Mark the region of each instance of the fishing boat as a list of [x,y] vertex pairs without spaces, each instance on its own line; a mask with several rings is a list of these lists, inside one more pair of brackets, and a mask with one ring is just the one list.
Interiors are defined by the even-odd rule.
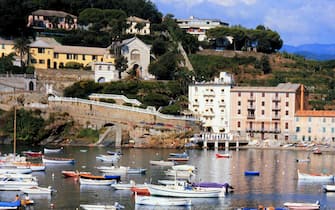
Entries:
[[76,161],[72,158],[66,158],[54,157],[50,157],[42,156],[42,162],[46,164],[74,164],[75,162]]
[[82,185],[89,185],[106,186],[110,186],[112,184],[118,182],[116,181],[118,180],[114,179],[104,176],[100,176],[88,174],[82,174],[84,175],[80,175],[79,182]]
[[44,153],[58,153],[62,151],[63,149],[63,147],[45,147],[44,149]]
[[260,172],[258,171],[245,171],[244,175],[245,173],[245,176],[259,176],[260,174]]
[[130,174],[145,174],[147,170],[148,169],[142,168],[128,168],[127,173]]
[[147,185],[143,186],[134,186],[130,188],[131,191],[136,194],[139,195],[149,196],[150,194],[149,190]]
[[335,185],[333,184],[329,184],[325,185],[322,185],[322,190],[323,188],[324,192],[335,192]]
[[235,189],[232,186],[227,183],[223,183],[209,182],[200,182],[198,183],[192,183],[192,186],[195,187],[207,188],[214,189],[225,189],[225,192],[228,193],[230,188],[230,190],[231,190]]
[[303,173],[298,170],[298,179],[301,180],[305,180],[322,181],[333,181],[334,179],[334,175],[330,174],[320,174],[312,173],[314,174]]
[[216,153],[216,157],[219,158],[229,158],[232,156],[230,154],[226,153],[224,154]]
[[320,209],[320,204],[318,200],[317,202],[313,203],[299,203],[289,202],[285,202],[283,205],[290,209],[295,209],[299,210],[297,209],[309,210]]
[[97,158],[96,159],[106,162],[116,162],[121,158],[117,155],[99,155],[95,157]]
[[130,167],[120,166],[119,167],[113,166],[101,166],[96,168],[98,169],[98,170],[103,173],[108,174],[126,174],[129,168]]
[[172,169],[178,171],[194,171],[196,169],[194,165],[188,165],[184,164],[182,165],[178,165],[172,166]]
[[43,153],[40,151],[36,152],[32,151],[28,150],[30,151],[23,151],[22,154],[28,156],[26,157],[31,157],[35,158],[42,157]]
[[8,175],[9,176],[5,176],[0,179],[0,190],[19,190],[23,187],[29,187],[38,186],[38,182],[36,177],[30,176],[32,177],[20,177]]
[[21,201],[19,200],[15,200],[17,201],[0,201],[0,209],[18,209],[21,205]]
[[156,160],[151,160],[150,163],[151,165],[166,166],[173,166],[176,164],[172,161],[166,161],[162,160],[154,161]]
[[317,154],[318,155],[322,154],[322,151],[318,148],[314,148],[313,150],[313,154]]
[[177,198],[165,198],[153,196],[140,196],[136,194],[135,195],[135,204],[140,205],[162,206],[191,206],[191,200],[187,199]]
[[117,202],[116,201],[114,205],[102,205],[96,204],[98,205],[92,204],[82,204],[79,206],[83,209],[88,210],[117,210],[125,208],[125,207]]
[[54,191],[51,186],[47,187],[31,186],[33,187],[26,187],[20,188],[20,191],[23,193],[27,193],[29,195],[33,195],[31,194],[38,195],[52,195],[50,194]]
[[192,171],[183,171],[170,169],[164,172],[166,174],[164,175],[171,176],[176,176],[178,178],[188,178],[192,176],[196,176],[195,175]]
[[64,170],[62,171],[61,172],[64,177],[79,177],[81,175],[86,175],[84,174],[88,175],[92,173],[91,172],[87,172],[71,171]]
[[200,198],[213,198],[224,197],[224,190],[213,189],[205,188],[195,188],[188,186],[169,185],[165,186],[160,185],[156,185],[150,184],[152,185],[148,185],[148,190],[149,188],[150,195],[164,196],[173,197],[179,197]]

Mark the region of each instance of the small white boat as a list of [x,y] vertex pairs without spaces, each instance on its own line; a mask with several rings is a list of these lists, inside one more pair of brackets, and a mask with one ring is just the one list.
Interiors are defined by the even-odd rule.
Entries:
[[153,196],[140,196],[136,194],[135,195],[135,204],[140,205],[144,205],[163,206],[191,206],[191,200],[187,199],[177,198],[165,198]]
[[75,160],[72,158],[64,158],[54,157],[50,157],[42,156],[42,162],[46,164],[74,164]]
[[96,159],[106,162],[115,162],[119,161],[120,157],[121,156],[115,155],[98,155],[97,157],[96,155]]
[[320,209],[320,205],[318,200],[316,203],[299,203],[289,202],[285,202],[283,205],[292,210],[294,209],[295,210],[301,209],[302,210],[309,210]]
[[203,188],[196,188],[184,186],[170,185],[165,186],[157,185],[148,185],[148,189],[150,193],[150,195],[164,196],[171,197],[182,197],[187,198],[185,197],[194,198],[213,198],[224,197],[224,190],[213,189]]
[[301,180],[305,180],[322,181],[333,181],[334,179],[334,175],[328,174],[313,174],[303,173],[298,170],[298,179]]
[[0,168],[0,174],[27,174],[32,173],[32,169],[30,168],[17,168],[16,166],[14,167],[6,167]]
[[96,168],[98,169],[98,170],[103,173],[108,174],[126,174],[128,171],[129,167],[122,166],[118,167],[114,166],[101,166]]
[[113,184],[117,183],[117,180],[115,179],[106,178],[105,176],[97,176],[89,174],[85,175],[80,175],[79,182],[82,185],[88,185],[105,186],[111,186],[109,185]]
[[44,149],[44,153],[58,153],[62,151],[63,149],[63,147],[59,147],[51,148],[45,147]]
[[194,171],[196,169],[194,165],[190,165],[184,164],[182,165],[176,165],[172,166],[172,169],[178,171]]
[[51,195],[51,194],[53,191],[52,187],[50,186],[46,188],[46,187],[33,186],[31,187],[24,187],[19,190],[23,193],[27,193],[29,195],[33,195],[31,194],[37,195],[35,194],[40,195]]
[[128,168],[127,173],[130,174],[145,174],[147,170],[148,169],[142,168]]
[[117,202],[116,201],[114,205],[102,205],[86,204],[82,204],[79,206],[83,209],[88,210],[117,210],[125,208],[123,207],[125,206],[121,205]]
[[147,185],[145,184],[137,184],[132,180],[128,183],[115,183],[111,184],[111,187],[116,190],[129,190],[133,187],[142,187]]
[[176,164],[172,161],[168,161],[160,160],[157,161],[151,160],[150,163],[152,165],[167,166],[173,166]]
[[38,186],[38,182],[36,177],[17,177],[8,175],[0,179],[0,190],[19,190],[23,187],[29,187]]
[[335,192],[335,185],[333,184],[326,184],[328,185],[323,185],[322,187],[325,193],[326,192]]
[[195,175],[192,171],[179,171],[170,169],[166,171],[165,170],[165,175],[170,176],[174,176],[178,178],[188,178],[192,176],[196,176]]

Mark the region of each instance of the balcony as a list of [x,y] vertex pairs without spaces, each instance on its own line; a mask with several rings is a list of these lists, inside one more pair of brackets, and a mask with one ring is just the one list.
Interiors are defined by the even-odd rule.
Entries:
[[223,104],[219,104],[219,107],[226,107],[225,103],[221,103]]
[[253,97],[249,97],[248,100],[248,102],[254,102],[256,100],[255,97],[251,96]]
[[256,106],[254,105],[250,105],[246,108],[249,110],[255,110]]
[[273,97],[272,100],[274,102],[280,102],[281,100],[279,96],[275,96],[277,97]]
[[251,114],[248,114],[247,119],[255,119],[255,115]]
[[203,96],[206,96],[215,97],[215,92],[213,91],[204,91],[203,94]]
[[272,116],[272,119],[275,120],[280,120],[280,115],[276,115]]
[[279,106],[275,106],[271,109],[274,111],[280,111],[281,108]]

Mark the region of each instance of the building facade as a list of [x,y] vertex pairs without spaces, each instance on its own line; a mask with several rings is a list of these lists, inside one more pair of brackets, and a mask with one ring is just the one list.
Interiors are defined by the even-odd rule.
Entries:
[[62,11],[48,10],[37,10],[33,12],[32,13],[32,14],[28,16],[28,22],[27,27],[32,27],[36,29],[56,29],[73,30],[78,28],[77,21],[77,17],[71,14]]
[[114,64],[113,63],[103,62],[94,62],[92,65],[92,70],[94,71],[95,81],[96,82],[101,83],[114,81],[119,80],[119,73],[116,69]]
[[315,110],[303,110],[296,113],[295,121],[296,127],[295,126],[296,137],[296,141],[308,142],[312,141],[318,143],[330,143],[335,141],[335,111]]
[[36,68],[43,69],[55,69],[64,68],[67,64],[71,62],[75,62],[80,64],[84,67],[88,66],[92,64],[92,62],[114,62],[114,57],[110,53],[107,48],[88,47],[76,46],[70,46],[62,45],[54,40],[53,38],[39,37],[34,42],[30,44],[30,50],[29,48],[30,56],[30,64]]
[[295,115],[296,111],[301,109],[306,100],[304,98],[304,89],[302,85],[298,84],[284,83],[286,84],[280,84],[275,87],[233,87],[231,90],[231,131],[237,135],[242,139],[259,139],[263,140],[267,139],[272,140],[278,140],[284,142],[294,141],[296,137]]
[[180,28],[184,29],[188,33],[194,35],[199,38],[198,39],[199,41],[203,41],[207,39],[206,32],[207,30],[218,27],[227,27],[230,25],[217,19],[200,19],[192,16],[188,19],[177,19],[177,24],[178,24]]
[[129,16],[126,21],[129,26],[126,30],[126,33],[129,34],[147,35],[150,35],[150,22],[149,20],[145,20],[138,17],[133,16]]
[[215,78],[214,81],[208,82],[197,82],[193,84],[189,85],[189,109],[193,114],[195,116],[199,117],[203,124],[203,128],[205,132],[220,133],[230,133],[230,124],[231,118],[230,112],[231,107],[230,96],[231,92],[230,92],[233,81],[232,76],[225,72],[221,72],[219,77]]
[[12,40],[8,40],[0,38],[0,57],[7,56],[11,53],[14,53],[15,52],[14,47],[14,41]]

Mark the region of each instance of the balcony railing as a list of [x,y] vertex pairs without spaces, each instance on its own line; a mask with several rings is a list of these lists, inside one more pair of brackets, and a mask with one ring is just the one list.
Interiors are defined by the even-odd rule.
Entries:
[[272,116],[272,119],[275,120],[280,120],[280,115],[276,115]]
[[274,102],[280,102],[281,100],[279,96],[275,96],[277,97],[273,97],[272,100]]
[[247,119],[255,119],[255,115],[249,115],[248,114]]

